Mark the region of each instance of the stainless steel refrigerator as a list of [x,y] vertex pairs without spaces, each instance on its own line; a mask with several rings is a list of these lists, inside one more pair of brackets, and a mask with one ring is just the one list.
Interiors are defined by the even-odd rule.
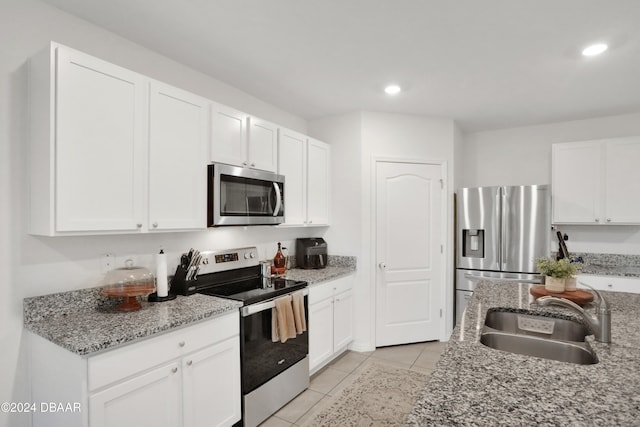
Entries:
[[536,258],[550,255],[551,229],[551,204],[550,191],[548,185],[534,185],[530,186],[507,186],[463,188],[457,192],[456,261],[456,324],[460,321],[463,312],[478,282],[482,280],[493,280],[541,283],[543,278],[537,273]]

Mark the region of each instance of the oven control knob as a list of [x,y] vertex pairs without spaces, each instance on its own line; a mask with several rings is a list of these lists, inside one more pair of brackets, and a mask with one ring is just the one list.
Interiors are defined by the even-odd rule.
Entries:
[[244,255],[244,259],[249,259],[250,256],[249,253],[245,253]]
[[252,259],[255,258],[255,255],[252,251],[250,254],[250,258]]

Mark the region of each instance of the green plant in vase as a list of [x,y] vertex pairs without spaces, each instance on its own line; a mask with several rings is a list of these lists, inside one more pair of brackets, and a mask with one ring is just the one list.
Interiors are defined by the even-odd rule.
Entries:
[[536,262],[539,272],[545,276],[545,288],[549,291],[559,293],[565,291],[565,282],[567,278],[571,278],[577,271],[577,266],[568,259],[563,259],[557,260],[546,257],[537,260]]

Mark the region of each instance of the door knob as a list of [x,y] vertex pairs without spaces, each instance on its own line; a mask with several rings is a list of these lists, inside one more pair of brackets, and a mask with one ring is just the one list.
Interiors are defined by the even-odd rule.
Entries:
[[386,264],[384,262],[380,262],[382,263],[379,263],[379,268],[382,270],[386,270]]

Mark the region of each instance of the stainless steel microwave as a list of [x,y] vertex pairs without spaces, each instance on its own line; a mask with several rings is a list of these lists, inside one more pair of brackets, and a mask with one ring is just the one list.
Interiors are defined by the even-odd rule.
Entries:
[[247,225],[271,225],[284,223],[284,189],[285,177],[272,172],[246,168],[219,163],[215,163],[208,166],[208,226]]

